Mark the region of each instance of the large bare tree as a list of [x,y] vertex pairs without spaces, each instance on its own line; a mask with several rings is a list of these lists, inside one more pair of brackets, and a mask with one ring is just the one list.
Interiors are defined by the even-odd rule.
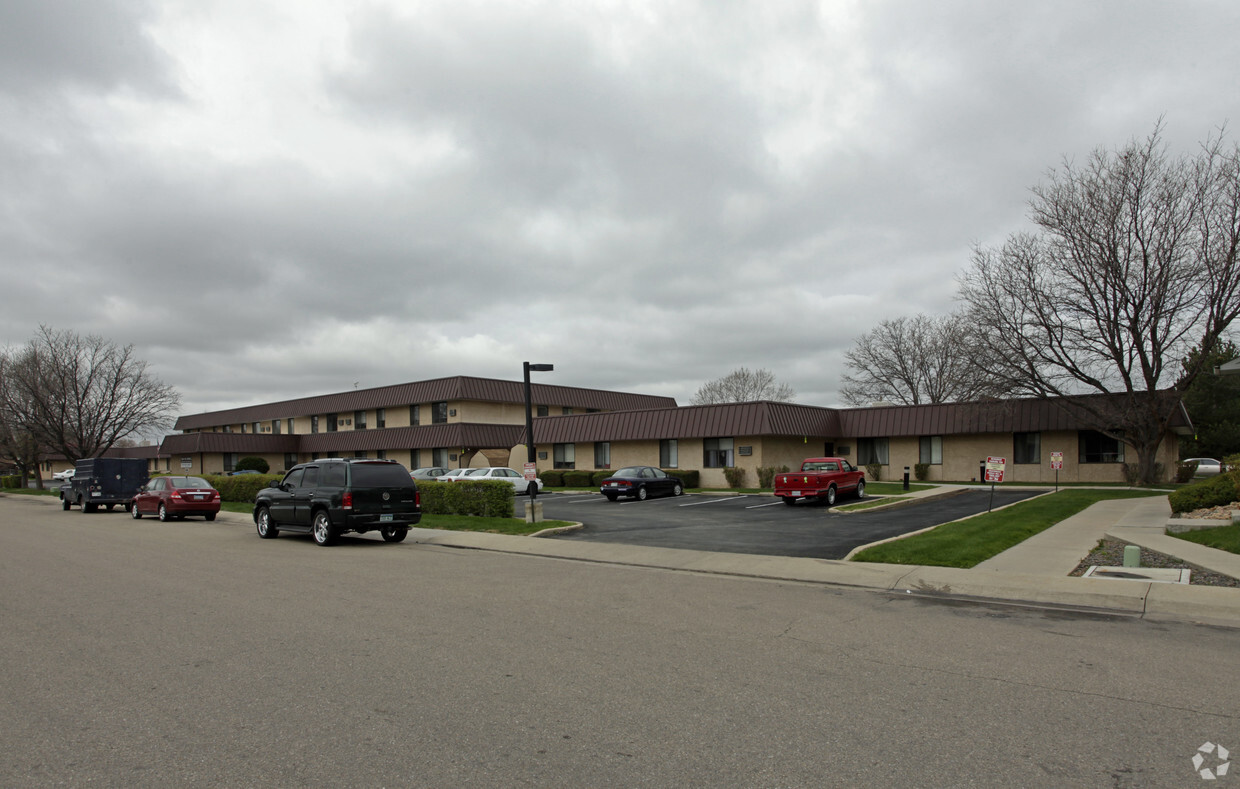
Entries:
[[1212,348],[1240,311],[1240,145],[1225,145],[1223,133],[1210,138],[1192,155],[1171,156],[1161,138],[1161,124],[1147,137],[1114,150],[1097,149],[1081,165],[1066,160],[1032,191],[1030,209],[1036,231],[1014,234],[999,248],[976,248],[971,268],[961,277],[961,295],[995,353],[985,358],[986,372],[1023,393],[1064,397],[1065,406],[1089,417],[1100,431],[1135,448],[1139,480],[1154,481],[1156,451],[1180,403],[1180,395],[1202,371],[1205,355],[1183,368],[1180,363],[1193,348]]
[[778,382],[770,371],[762,369],[752,371],[742,367],[721,378],[710,381],[702,385],[692,399],[692,405],[698,405],[766,400],[785,402],[791,401],[797,394],[789,384]]
[[847,404],[859,406],[882,402],[892,402],[908,405],[969,401],[1008,394],[1009,390],[1003,382],[985,374],[973,361],[980,349],[977,330],[963,313],[942,316],[919,315],[882,321],[868,333],[858,338],[854,347],[844,355],[849,371],[842,379],[841,396]]
[[43,450],[63,454],[69,461],[100,455],[126,437],[167,427],[181,400],[177,392],[151,375],[146,362],[135,358],[132,346],[120,347],[98,336],[82,336],[70,331],[58,331],[44,325],[26,346],[3,354],[0,360],[5,382],[0,388],[0,422],[21,427],[23,433],[32,436]]

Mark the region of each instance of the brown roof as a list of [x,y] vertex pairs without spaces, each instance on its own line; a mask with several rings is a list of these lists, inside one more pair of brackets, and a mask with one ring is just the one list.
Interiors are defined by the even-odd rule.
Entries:
[[534,432],[537,443],[644,440],[681,438],[772,435],[793,436],[832,436],[838,434],[839,424],[837,411],[828,408],[764,401],[577,415],[543,417],[534,422]]
[[[1089,406],[1123,407],[1124,395],[1092,395],[1079,398],[1045,398],[908,406],[883,406],[839,411],[841,435],[855,438],[866,437],[912,436],[1098,429],[1097,419],[1078,403]],[[1191,423],[1181,403],[1169,425],[1173,430],[1191,428]]]
[[274,435],[206,432],[184,434],[176,434],[165,437],[161,446],[161,452],[169,455],[199,453],[239,453],[259,454],[294,453],[298,451],[298,435]]
[[280,435],[203,432],[168,435],[162,445],[163,454],[221,453],[262,454],[324,453],[402,449],[427,449],[431,448],[508,449],[520,443],[524,428],[519,425],[452,423],[450,424],[307,434]]
[[[337,413],[446,401],[471,401],[513,403],[524,403],[524,382],[460,376],[450,377],[255,405],[232,409],[180,416],[174,429],[183,430],[316,414]],[[677,404],[674,398],[641,394],[531,383],[533,404],[611,410],[673,407]]]

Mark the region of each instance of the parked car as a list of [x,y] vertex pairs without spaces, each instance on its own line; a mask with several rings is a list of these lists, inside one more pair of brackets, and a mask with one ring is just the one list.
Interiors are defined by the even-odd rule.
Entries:
[[160,521],[166,522],[175,518],[179,520],[187,516],[203,516],[208,521],[214,521],[221,507],[220,493],[205,480],[199,477],[169,476],[153,478],[133,499],[127,506],[133,519],[140,519],[144,514],[157,516]]
[[282,480],[272,482],[257,493],[253,514],[259,536],[266,539],[276,538],[281,531],[312,534],[316,543],[322,546],[332,545],[340,534],[350,531],[361,533],[378,530],[385,542],[399,542],[405,539],[409,527],[418,523],[421,516],[420,499],[416,484],[405,467],[394,460],[355,458],[329,458],[296,465],[286,473]]
[[466,478],[470,481],[481,480],[495,480],[507,482],[513,485],[515,495],[529,494],[532,487],[536,487],[537,491],[541,491],[543,487],[542,479],[536,477],[533,481],[526,480],[522,473],[508,467],[487,467],[478,469],[473,469],[471,474]]
[[459,468],[449,470],[436,479],[440,481],[456,481],[472,475],[478,469],[472,468]]
[[52,474],[52,479],[63,481],[70,480],[75,476],[76,470],[75,468],[71,468]]
[[1211,458],[1190,458],[1181,462],[1185,463],[1196,463],[1197,465],[1193,476],[1212,476],[1220,474],[1224,469],[1223,465],[1220,460]]
[[680,478],[669,475],[661,469],[648,466],[632,466],[619,469],[612,475],[601,482],[600,492],[613,502],[622,496],[630,496],[643,501],[650,495],[665,495],[680,496],[683,492],[683,483]]
[[225,474],[228,476],[245,475],[258,474],[262,473],[257,470],[251,469],[245,469],[241,470],[237,470],[228,472]]
[[413,470],[409,475],[414,479],[430,480],[439,478],[448,472],[448,469],[443,467],[426,467]]

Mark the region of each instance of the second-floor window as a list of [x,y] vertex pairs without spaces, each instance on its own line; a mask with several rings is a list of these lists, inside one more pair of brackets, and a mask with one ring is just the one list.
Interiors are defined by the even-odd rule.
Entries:
[[420,424],[420,405],[414,405],[409,406],[409,421],[411,426],[416,426]]
[[445,400],[444,402],[437,402],[432,405],[433,410],[432,419],[432,424],[443,424],[448,422],[448,404]]
[[338,428],[338,415],[334,413],[327,414],[327,432],[336,432]]
[[366,429],[366,412],[360,410],[354,412],[353,420],[355,429]]
[[376,428],[384,428],[386,423],[385,414],[385,409],[376,409],[376,417],[375,424]]
[[319,433],[319,418],[316,414],[310,417],[311,421],[311,433]]

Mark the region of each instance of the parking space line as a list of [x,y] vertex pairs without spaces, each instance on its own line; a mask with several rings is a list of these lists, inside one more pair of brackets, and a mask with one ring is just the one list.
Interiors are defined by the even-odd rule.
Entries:
[[778,505],[784,503],[780,500],[772,502],[763,504],[747,506],[746,509],[752,509],[765,507]]
[[682,507],[695,506],[702,504],[716,503],[720,502],[731,501],[741,498],[748,497],[745,495],[739,496],[729,497],[721,499],[710,500],[678,505]]

